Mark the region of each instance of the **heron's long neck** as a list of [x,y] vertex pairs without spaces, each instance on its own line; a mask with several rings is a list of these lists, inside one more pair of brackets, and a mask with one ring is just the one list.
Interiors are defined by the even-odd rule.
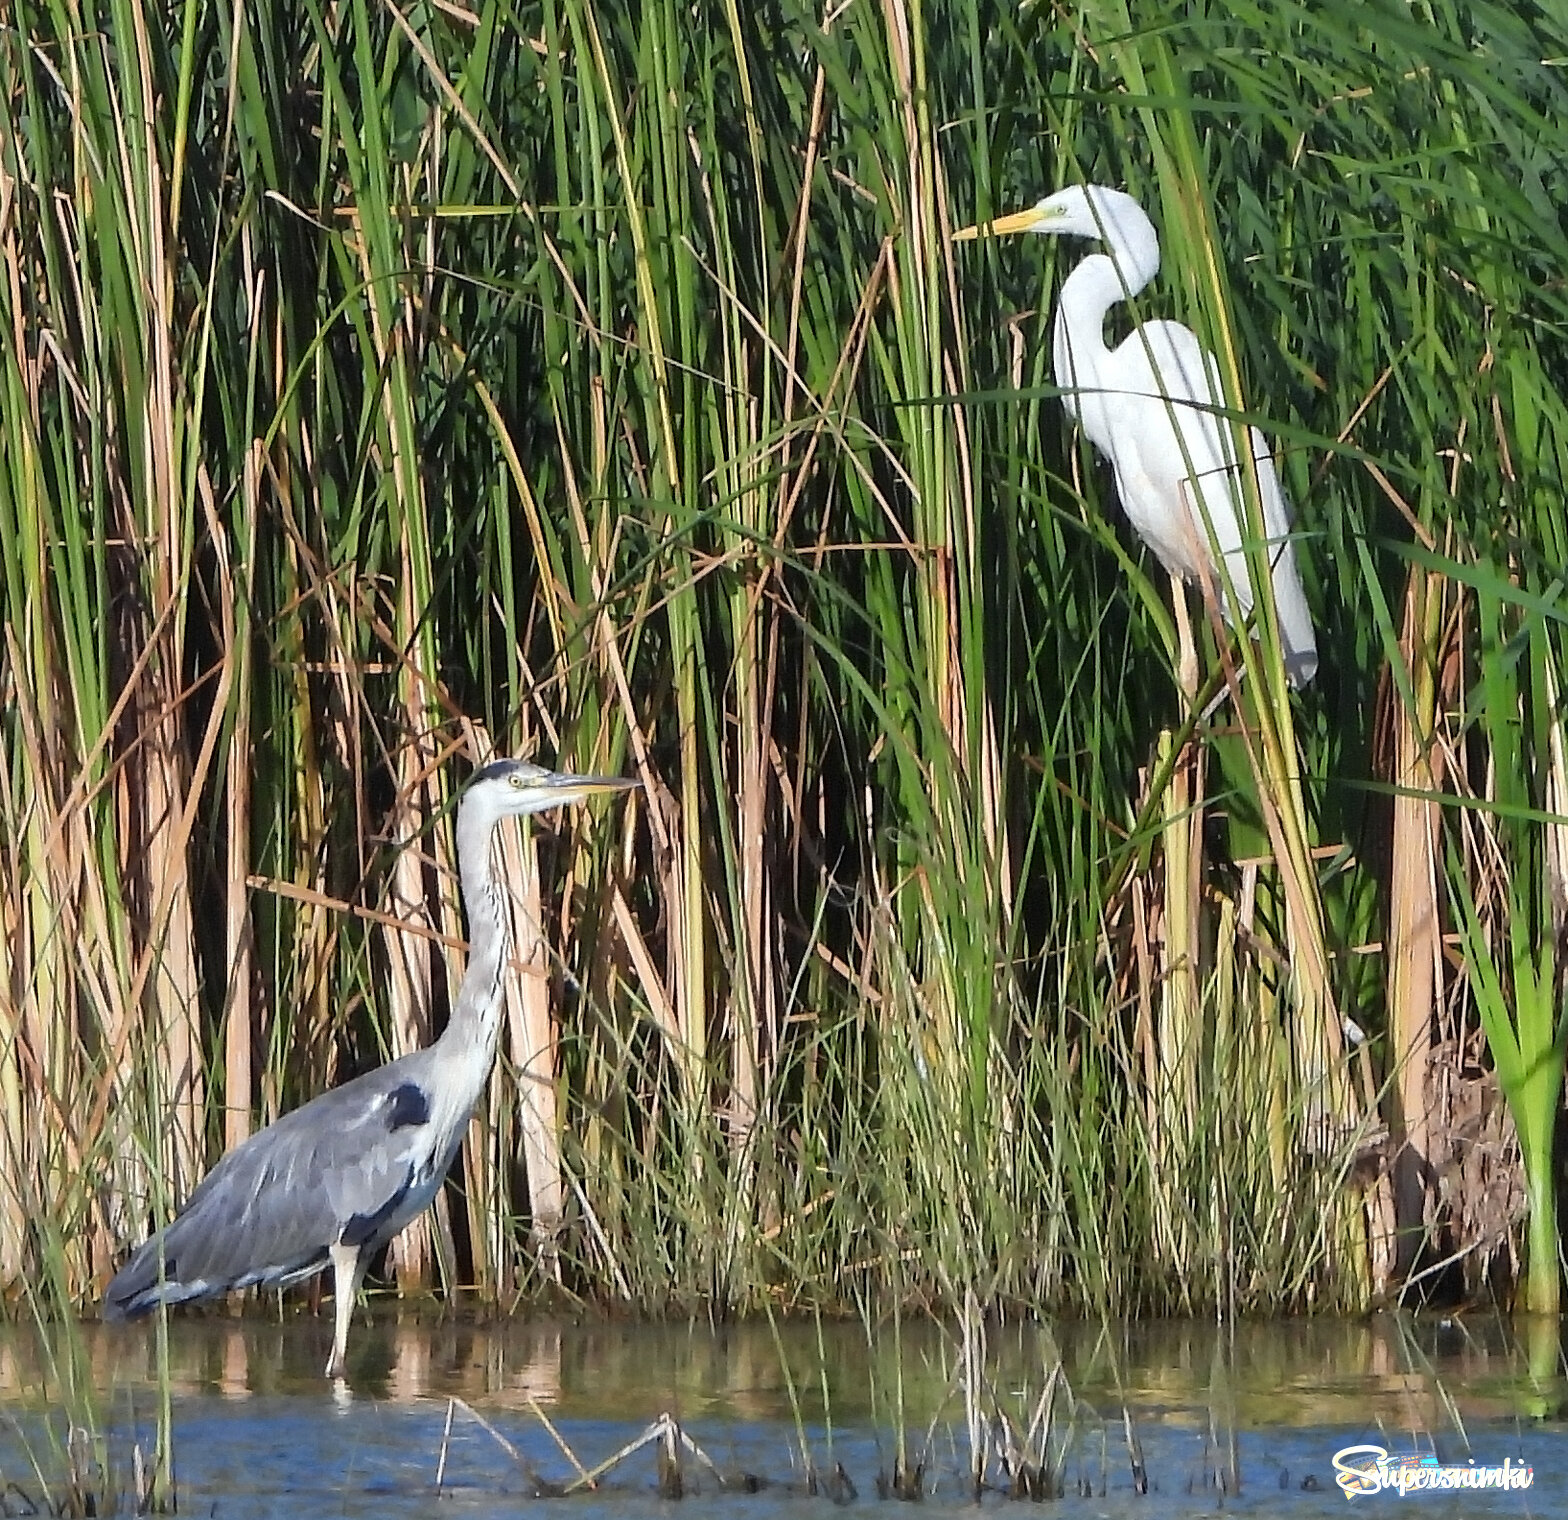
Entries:
[[443,1041],[480,1056],[486,1074],[495,1055],[502,1004],[502,983],[510,951],[510,930],[503,886],[491,867],[491,845],[496,819],[487,815],[470,816],[471,810],[460,810],[457,825],[457,846],[460,880],[469,922],[470,952],[465,972]]

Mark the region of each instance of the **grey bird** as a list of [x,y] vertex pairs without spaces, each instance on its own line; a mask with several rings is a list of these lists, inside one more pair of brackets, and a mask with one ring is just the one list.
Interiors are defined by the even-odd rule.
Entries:
[[364,1271],[375,1254],[431,1204],[461,1144],[470,1116],[494,1064],[510,940],[503,885],[491,866],[492,835],[500,819],[578,803],[594,795],[636,788],[639,781],[552,772],[524,762],[502,758],[476,772],[462,797],[456,827],[461,888],[470,919],[470,955],[448,1026],[434,1043],[326,1092],[263,1129],[227,1153],[197,1187],[178,1216],[139,1247],[108,1285],[101,1311],[108,1322],[135,1317],[156,1308],[252,1287],[284,1288],[333,1267],[336,1330],[326,1376],[342,1378],[351,1314]]

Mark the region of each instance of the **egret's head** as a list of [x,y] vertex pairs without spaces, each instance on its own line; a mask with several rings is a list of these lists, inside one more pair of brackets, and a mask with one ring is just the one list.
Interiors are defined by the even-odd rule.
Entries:
[[965,228],[954,234],[954,241],[966,241],[981,237],[1022,233],[1074,236],[1108,241],[1150,225],[1140,206],[1131,196],[1108,187],[1073,185],[1059,190],[1028,209],[999,217],[991,222]]
[[465,811],[477,810],[491,817],[531,814],[583,801],[596,795],[626,791],[640,787],[640,781],[625,778],[553,772],[528,762],[499,758],[477,771],[470,780],[461,803]]

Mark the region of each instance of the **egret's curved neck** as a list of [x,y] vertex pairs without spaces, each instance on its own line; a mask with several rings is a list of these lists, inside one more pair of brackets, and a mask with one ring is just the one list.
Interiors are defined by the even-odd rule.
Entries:
[[470,952],[465,973],[442,1042],[482,1054],[487,1071],[496,1047],[502,1003],[502,982],[510,952],[510,921],[504,898],[504,888],[491,866],[491,843],[497,819],[490,811],[462,808],[457,819],[457,854],[462,892],[469,919]]
[[1092,383],[1092,378],[1109,353],[1104,338],[1104,320],[1112,304],[1136,295],[1150,283],[1159,270],[1159,246],[1152,226],[1139,210],[1137,223],[1106,228],[1108,253],[1089,254],[1071,271],[1060,292],[1053,331],[1053,360],[1057,384],[1065,390]]
[[1104,322],[1110,306],[1126,295],[1114,262],[1105,254],[1093,254],[1078,263],[1064,283],[1058,299],[1053,329],[1053,365],[1056,383],[1064,391],[1063,402],[1076,416],[1078,387],[1093,385],[1109,355],[1104,336]]

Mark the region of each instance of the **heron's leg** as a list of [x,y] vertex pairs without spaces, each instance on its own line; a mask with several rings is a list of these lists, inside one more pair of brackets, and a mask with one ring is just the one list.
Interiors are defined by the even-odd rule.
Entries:
[[365,1254],[360,1247],[337,1243],[328,1249],[334,1276],[334,1304],[335,1328],[333,1349],[324,1374],[329,1378],[342,1379],[345,1369],[346,1347],[350,1323],[365,1264]]

